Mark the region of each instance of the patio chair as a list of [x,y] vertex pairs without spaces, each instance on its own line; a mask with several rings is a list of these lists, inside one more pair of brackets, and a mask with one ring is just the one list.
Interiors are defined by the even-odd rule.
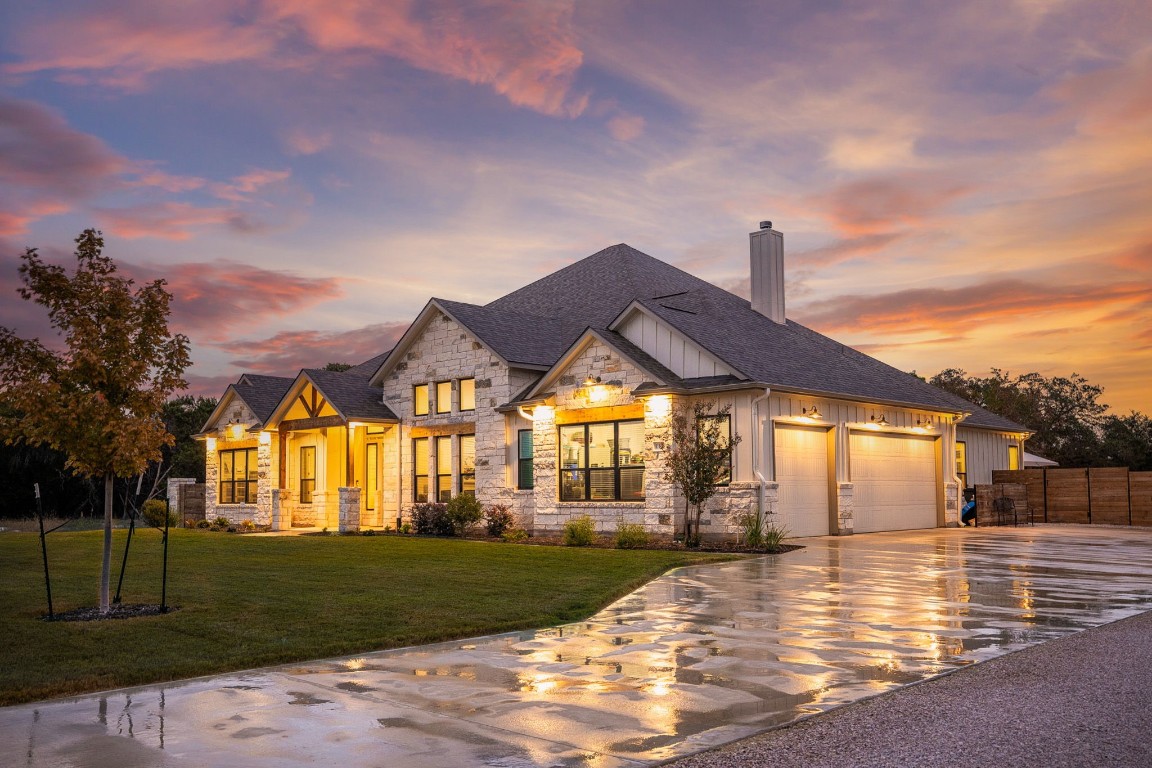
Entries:
[[1005,525],[1005,518],[1011,516],[1013,526],[1018,525],[1016,513],[1016,507],[1013,499],[1006,497],[998,497],[993,500],[993,511],[996,515],[997,519],[997,525]]

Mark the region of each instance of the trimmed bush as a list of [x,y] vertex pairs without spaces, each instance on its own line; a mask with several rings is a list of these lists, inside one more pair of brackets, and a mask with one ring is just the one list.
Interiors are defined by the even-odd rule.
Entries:
[[641,524],[632,524],[622,523],[618,525],[615,537],[615,546],[619,549],[636,549],[645,547],[648,543],[649,538],[647,532]]
[[453,535],[462,536],[468,528],[482,520],[484,515],[482,506],[472,493],[462,493],[452,497],[447,503],[446,511],[452,526]]
[[570,520],[565,524],[563,542],[567,546],[591,546],[596,540],[595,526],[590,516],[585,515]]
[[487,532],[489,536],[497,537],[501,536],[515,525],[515,518],[508,505],[499,504],[490,506],[485,509],[485,513]]
[[443,536],[451,536],[455,533],[452,521],[448,514],[446,503],[425,502],[414,505],[412,509],[412,528],[416,534]]
[[[149,499],[144,502],[141,508],[141,516],[143,521],[154,527],[163,528],[165,524],[165,518],[166,506],[165,502],[159,499]],[[168,511],[168,525],[173,527],[179,524],[178,517],[175,512]]]

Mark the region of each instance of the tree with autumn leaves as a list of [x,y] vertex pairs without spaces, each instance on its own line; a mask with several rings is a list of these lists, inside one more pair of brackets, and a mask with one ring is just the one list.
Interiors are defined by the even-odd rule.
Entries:
[[66,467],[76,474],[104,480],[104,530],[100,593],[100,612],[109,611],[114,479],[137,475],[161,457],[161,447],[174,443],[161,414],[170,393],[187,385],[182,375],[190,363],[188,338],[168,330],[171,297],[161,279],[136,287],[133,280],[119,275],[114,260],[102,254],[104,243],[101,233],[90,228],[76,238],[76,269],[71,275],[64,267],[44,262],[33,247],[20,257],[21,297],[44,306],[63,343],[60,348],[17,336],[13,330],[0,326],[0,433],[5,442],[49,447],[67,456]]

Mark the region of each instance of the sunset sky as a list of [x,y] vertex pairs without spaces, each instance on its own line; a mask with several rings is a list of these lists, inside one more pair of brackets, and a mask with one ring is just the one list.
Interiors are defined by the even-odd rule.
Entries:
[[33,245],[51,260],[69,261],[75,235],[91,225],[104,231],[108,253],[138,278],[166,277],[175,296],[173,325],[193,339],[192,392],[216,395],[243,370],[286,375],[331,361],[357,363],[387,349],[431,296],[482,304],[615,242],[628,245],[747,296],[748,233],[766,218],[785,234],[789,317],[904,369],[929,375],[947,367],[1089,377],[1116,412],[1152,410],[1152,3],[1091,0],[996,0],[988,2],[749,2],[264,0],[48,2],[0,4],[0,323],[30,337],[47,332],[39,311],[16,296],[18,254]]

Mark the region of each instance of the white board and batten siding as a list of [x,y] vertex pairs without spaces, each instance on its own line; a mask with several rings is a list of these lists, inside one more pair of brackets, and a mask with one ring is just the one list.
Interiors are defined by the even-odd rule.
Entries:
[[971,488],[977,484],[990,484],[992,480],[992,471],[1008,468],[1009,446],[1021,444],[1014,435],[985,429],[967,428],[961,423],[957,428],[957,442],[964,442],[966,446],[967,474],[966,485]]
[[718,359],[670,327],[637,309],[615,329],[622,335],[667,368],[682,378],[692,378],[727,375],[734,373]]

